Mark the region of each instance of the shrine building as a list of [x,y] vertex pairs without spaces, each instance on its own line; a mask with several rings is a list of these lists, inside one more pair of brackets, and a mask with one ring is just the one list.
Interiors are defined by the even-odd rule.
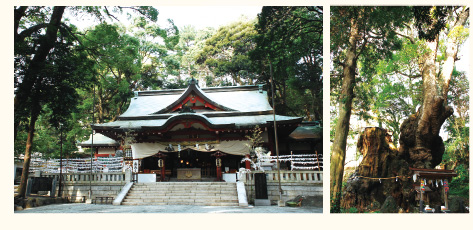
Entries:
[[[141,180],[145,181],[174,180],[220,180],[225,179],[225,174],[234,174],[241,168],[249,168],[249,164],[242,160],[250,154],[249,142],[247,138],[257,126],[262,130],[262,146],[275,155],[273,108],[269,105],[267,92],[263,90],[262,86],[241,86],[200,88],[193,78],[186,89],[157,90],[136,92],[130,103],[129,108],[113,122],[93,125],[94,131],[115,140],[120,140],[122,149],[125,154],[125,160],[129,159],[134,172],[143,176]],[[315,139],[291,135],[301,125],[302,117],[275,115],[280,150],[280,154],[291,154],[291,145],[297,145],[299,153],[314,153],[316,149]]]
[[117,156],[116,155],[117,150],[119,150],[120,145],[117,141],[110,138],[99,133],[95,133],[97,134],[91,134],[88,140],[82,142],[77,145],[83,148],[93,148],[93,150],[94,158],[101,157]]

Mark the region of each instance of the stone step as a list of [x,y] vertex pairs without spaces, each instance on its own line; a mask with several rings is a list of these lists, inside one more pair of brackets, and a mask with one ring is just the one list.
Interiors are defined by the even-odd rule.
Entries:
[[216,190],[215,189],[209,190],[138,190],[132,189],[131,188],[130,193],[138,194],[142,193],[151,194],[168,194],[172,193],[187,194],[191,194],[189,195],[196,194],[215,194],[232,193],[237,190],[236,189],[235,187],[234,189],[230,189]]
[[236,194],[236,187],[235,189],[229,190],[210,190],[206,191],[202,190],[191,190],[187,191],[177,190],[160,190],[152,191],[136,190],[132,189],[129,193],[130,194],[154,194],[158,195],[167,194],[175,194],[192,195],[221,194]]
[[131,195],[127,195],[126,198],[146,199],[147,198],[153,199],[154,198],[162,198],[169,197],[178,198],[182,197],[201,198],[209,198],[213,199],[223,197],[237,197],[237,194],[228,194],[208,195],[187,195],[179,194],[181,195],[172,194],[168,195],[164,194],[157,195],[153,194],[129,194]]
[[213,191],[218,190],[218,191],[222,190],[227,191],[232,190],[236,188],[236,186],[232,187],[212,187],[208,186],[210,187],[180,187],[182,188],[176,187],[177,188],[169,187],[133,187],[132,191],[133,190],[140,191],[153,191],[170,190],[174,190],[191,191],[189,190],[196,191]]
[[236,188],[236,186],[134,186],[133,189],[136,190],[228,190]]
[[146,185],[188,185],[193,186],[206,185],[204,186],[213,185],[226,185],[237,184],[234,182],[139,182],[134,184],[137,186]]
[[122,203],[124,205],[198,205],[233,206],[238,206],[238,197],[236,189],[236,183],[206,182],[160,182],[156,183],[137,183],[132,187]]
[[199,203],[208,203],[215,202],[215,203],[238,202],[238,197],[233,197],[235,198],[219,199],[208,199],[202,198],[202,199],[182,198],[170,198],[150,199],[147,198],[143,199],[132,199],[126,198],[122,201],[127,202],[141,203],[158,202],[178,202]]
[[137,205],[135,206],[141,205],[139,206],[146,205],[188,205],[207,206],[238,206],[238,202],[234,203],[233,202],[227,203],[217,203],[213,202],[205,203],[200,203],[180,202],[149,202],[145,203],[135,202],[123,202],[122,205]]
[[148,200],[157,199],[164,200],[169,199],[167,200],[179,199],[183,199],[202,200],[231,200],[238,199],[238,196],[234,195],[230,195],[226,196],[193,196],[144,196],[126,196],[125,199],[136,200]]

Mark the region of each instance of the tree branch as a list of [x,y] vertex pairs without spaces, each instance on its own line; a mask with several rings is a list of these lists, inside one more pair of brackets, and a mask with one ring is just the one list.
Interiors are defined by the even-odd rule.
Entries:
[[393,71],[396,73],[410,78],[413,79],[418,78],[423,76],[421,74],[413,75],[406,74],[397,70]]

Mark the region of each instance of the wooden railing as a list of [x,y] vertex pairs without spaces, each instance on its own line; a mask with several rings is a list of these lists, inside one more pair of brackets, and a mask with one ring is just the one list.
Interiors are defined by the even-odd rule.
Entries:
[[[322,182],[323,178],[323,171],[295,171],[281,170],[280,172],[281,182],[302,182],[300,183],[308,182],[306,183]],[[262,172],[258,172],[252,171],[252,172],[240,174],[241,176],[239,180],[248,183],[253,183],[254,179],[254,173],[264,173]],[[278,171],[273,170],[271,171],[265,171],[266,177],[268,183],[273,182],[278,182]]]

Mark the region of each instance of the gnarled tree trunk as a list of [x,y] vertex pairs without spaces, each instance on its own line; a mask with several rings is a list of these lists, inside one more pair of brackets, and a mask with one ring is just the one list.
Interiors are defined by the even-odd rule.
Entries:
[[356,171],[348,180],[341,204],[342,208],[348,209],[352,207],[356,207],[360,210],[366,209],[379,209],[388,196],[392,196],[396,201],[397,205],[407,211],[410,209],[409,204],[414,203],[415,195],[412,185],[412,180],[409,179],[409,168],[407,162],[398,157],[398,152],[392,141],[392,136],[384,129],[376,127],[367,127],[360,135],[357,145],[357,150],[363,155],[363,159]]
[[442,63],[442,67],[439,74],[437,70],[437,54],[439,43],[439,34],[431,40],[426,42],[427,52],[419,60],[419,67],[421,71],[423,87],[423,100],[421,108],[414,114],[404,121],[401,126],[400,145],[400,154],[409,162],[410,166],[417,168],[432,168],[440,163],[445,149],[442,138],[439,135],[441,127],[447,118],[453,114],[453,108],[447,105],[447,96],[449,84],[457,57],[458,47],[461,41],[457,34],[451,32],[457,31],[466,24],[469,14],[469,7],[464,7],[452,23],[453,25],[448,33],[448,37],[446,45],[446,60]]

